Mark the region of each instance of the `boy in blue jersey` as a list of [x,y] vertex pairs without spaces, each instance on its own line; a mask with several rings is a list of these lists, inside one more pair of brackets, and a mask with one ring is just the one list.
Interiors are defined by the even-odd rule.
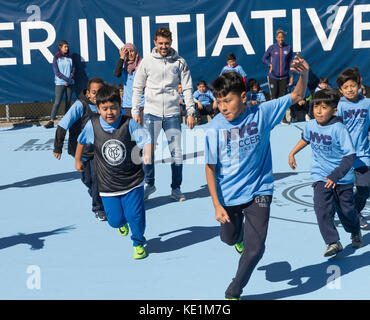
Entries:
[[[206,135],[205,147],[206,177],[215,212],[216,220],[221,223],[220,237],[223,242],[234,246],[241,255],[237,272],[235,277],[225,292],[226,299],[239,299],[243,289],[247,284],[254,269],[264,252],[273,190],[273,184],[272,163],[270,141],[270,132],[276,125],[280,123],[286,111],[291,105],[303,97],[307,85],[309,65],[298,54],[292,64],[292,70],[301,74],[300,78],[294,91],[278,99],[271,100],[255,106],[246,108],[247,95],[242,77],[236,72],[225,73],[217,78],[213,83],[213,92],[217,102],[220,113],[210,122]],[[245,221],[243,231],[243,217]]]
[[261,103],[266,101],[265,95],[259,84],[259,82],[255,79],[250,79],[248,82],[249,91],[247,93],[247,106],[251,106],[260,104]]
[[[96,77],[90,79],[88,83],[87,89],[80,93],[79,98],[71,107],[58,124],[54,141],[54,149],[53,153],[56,159],[60,160],[61,158],[64,140],[67,130],[69,131],[68,149],[68,153],[74,157],[77,144],[77,138],[91,116],[98,113],[96,105],[96,96],[97,92],[104,84],[103,79]],[[106,216],[102,202],[102,201],[99,195],[95,172],[93,160],[93,151],[90,145],[84,148],[83,160],[85,169],[82,174],[81,180],[87,187],[92,200],[92,210],[95,214],[96,218],[102,221],[106,221]]]
[[200,80],[197,84],[197,90],[193,93],[193,97],[196,104],[196,112],[197,116],[202,115],[214,115],[215,111],[216,108],[217,110],[217,106],[215,102],[215,98],[212,93],[207,87],[207,85],[205,81],[204,80]]
[[227,65],[222,68],[220,75],[221,75],[226,72],[236,72],[240,74],[243,78],[243,80],[246,87],[247,85],[247,75],[241,65],[237,64],[236,57],[234,53],[228,53],[226,57]]
[[122,236],[127,236],[131,227],[134,250],[134,259],[141,259],[147,256],[144,246],[146,240],[144,236],[145,226],[144,185],[144,173],[142,165],[141,150],[144,149],[144,164],[151,163],[151,152],[153,148],[149,133],[130,117],[121,114],[121,100],[119,91],[115,86],[105,85],[97,93],[96,101],[99,115],[94,115],[87,123],[79,137],[75,157],[75,166],[78,171],[83,172],[84,168],[82,157],[84,145],[92,144],[94,148],[94,160],[100,196],[101,196],[110,226],[118,229]]
[[314,207],[320,231],[323,238],[327,246],[323,256],[327,257],[335,255],[343,249],[339,239],[339,235],[334,223],[334,216],[336,211],[345,231],[351,233],[352,243],[352,248],[358,248],[362,246],[362,239],[359,220],[353,197],[353,192],[354,172],[352,166],[356,156],[355,150],[353,146],[351,138],[345,126],[338,117],[334,116],[337,110],[337,106],[339,97],[335,90],[328,89],[324,89],[314,93],[314,106],[313,110],[315,119],[310,120],[306,125],[301,139],[293,149],[289,155],[289,165],[293,170],[297,167],[294,155],[310,143],[312,150],[312,159],[311,176],[313,181],[314,195]]
[[337,116],[342,117],[344,125],[347,127],[356,151],[356,158],[354,162],[355,180],[356,191],[354,196],[356,208],[359,214],[361,228],[365,229],[368,225],[367,221],[361,213],[365,206],[370,194],[370,144],[369,140],[370,116],[370,99],[365,97],[358,93],[361,83],[361,76],[357,68],[348,68],[341,73],[337,79],[337,84],[340,91],[343,96],[338,103]]

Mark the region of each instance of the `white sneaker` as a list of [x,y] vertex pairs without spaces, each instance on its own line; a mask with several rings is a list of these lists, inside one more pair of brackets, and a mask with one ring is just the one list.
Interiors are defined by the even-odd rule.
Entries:
[[177,189],[172,189],[171,196],[171,198],[177,201],[185,201],[186,199],[186,198],[182,192],[181,192],[180,188],[175,188]]
[[144,201],[148,200],[149,196],[156,191],[156,187],[154,185],[152,186],[148,185],[150,184],[145,184],[144,189]]

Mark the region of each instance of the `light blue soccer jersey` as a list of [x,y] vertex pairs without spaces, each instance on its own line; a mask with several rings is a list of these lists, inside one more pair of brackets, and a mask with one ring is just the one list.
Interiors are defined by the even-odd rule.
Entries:
[[[327,182],[324,178],[329,176],[333,172],[335,168],[339,167],[343,157],[355,154],[355,152],[350,135],[344,124],[339,121],[334,121],[325,126],[319,125],[315,119],[311,119],[305,126],[302,136],[303,140],[310,144],[312,151],[311,174],[312,181],[322,181]],[[349,184],[354,182],[354,171],[352,167],[345,176],[336,183],[340,184]]]
[[[132,138],[140,149],[143,149],[146,144],[151,143],[151,138],[149,132],[145,129],[140,126],[135,120],[131,119],[129,121],[129,132]],[[91,120],[89,120],[81,133],[78,138],[78,142],[83,145],[94,144],[94,132]],[[111,133],[115,131],[118,127],[122,117],[122,114],[118,120],[111,124],[110,124],[103,120],[101,116],[99,118],[102,129],[107,132]]]
[[[58,125],[66,130],[67,130],[78,120],[82,118],[83,114],[83,105],[81,101],[80,100],[76,100],[75,102],[70,108],[60,121]],[[89,104],[90,109],[95,113],[98,113],[97,105]]]
[[205,150],[205,163],[216,165],[216,183],[217,193],[220,203],[224,206],[231,206],[244,204],[249,202],[259,195],[273,195],[273,181],[272,162],[270,142],[270,133],[273,128],[282,121],[286,111],[292,104],[291,94],[288,94],[283,97],[265,102],[257,106],[246,107],[244,113],[240,115],[232,122],[227,121],[224,116],[220,113],[210,122],[206,133]]
[[361,96],[360,100],[356,102],[350,102],[344,97],[341,98],[338,104],[337,111],[337,116],[342,117],[344,125],[346,126],[349,132],[354,146],[356,151],[356,158],[354,164],[354,168],[365,166],[370,166],[370,146],[369,139],[370,117],[370,99]]

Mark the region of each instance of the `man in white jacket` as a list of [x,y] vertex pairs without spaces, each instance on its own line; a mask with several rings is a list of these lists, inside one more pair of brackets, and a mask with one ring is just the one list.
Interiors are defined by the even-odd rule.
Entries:
[[[132,110],[132,118],[144,126],[150,133],[153,144],[155,145],[161,129],[165,132],[171,155],[172,187],[171,197],[177,201],[184,201],[185,197],[181,191],[180,187],[182,180],[182,161],[181,136],[181,110],[178,101],[178,84],[181,83],[185,100],[187,115],[187,124],[191,130],[195,123],[194,115],[195,111],[193,98],[192,94],[193,90],[192,81],[189,68],[185,60],[171,47],[172,41],[172,34],[168,27],[159,27],[156,32],[154,43],[155,47],[150,56],[143,58],[136,72],[133,87]],[[156,191],[155,183],[154,164],[154,159],[152,159],[152,163],[148,165],[144,165],[145,177],[145,188],[144,199],[147,200],[149,195]],[[139,110],[141,101],[141,96],[145,87],[144,119],[142,123]]]

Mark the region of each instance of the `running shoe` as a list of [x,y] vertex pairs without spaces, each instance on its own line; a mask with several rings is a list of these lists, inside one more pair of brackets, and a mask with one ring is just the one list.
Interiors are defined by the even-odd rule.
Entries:
[[358,248],[362,247],[363,244],[361,232],[360,230],[357,234],[352,233],[351,237],[352,241],[352,247],[354,248]]
[[134,248],[134,259],[142,259],[146,257],[147,255],[147,254],[143,245],[138,245],[140,246],[136,246],[132,247]]
[[152,186],[148,184],[145,184],[144,189],[144,201],[148,200],[149,196],[156,191],[156,187],[154,185]]
[[182,192],[181,192],[180,188],[175,188],[177,189],[172,189],[171,196],[171,198],[177,201],[185,201],[186,199],[186,198]]
[[45,126],[44,124],[44,128],[45,128],[49,129],[47,128],[53,128],[54,126],[54,122],[53,121],[49,121]]
[[103,221],[107,221],[107,219],[105,211],[99,211],[95,212],[95,215],[98,220]]
[[335,255],[341,251],[343,250],[343,248],[340,242],[341,241],[338,241],[331,244],[329,244],[325,252],[324,251],[324,256],[326,257]]
[[127,236],[129,232],[129,226],[127,222],[123,227],[118,228],[119,233],[123,236]]
[[360,228],[363,229],[367,228],[368,226],[367,219],[366,221],[365,217],[360,214],[359,216],[360,224]]
[[243,242],[244,241],[238,243],[237,242],[234,246],[236,250],[239,254],[242,254],[245,248]]

